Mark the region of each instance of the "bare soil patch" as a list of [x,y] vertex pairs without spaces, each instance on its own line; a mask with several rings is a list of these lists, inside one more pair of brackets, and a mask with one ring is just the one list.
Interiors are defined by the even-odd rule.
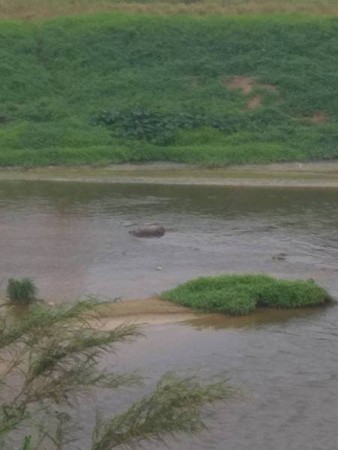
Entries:
[[242,76],[234,76],[230,81],[226,79],[225,83],[226,87],[227,87],[232,90],[236,90],[238,89],[242,91],[243,95],[248,95],[253,91],[255,82],[254,78],[250,77]]
[[257,95],[248,100],[247,105],[247,109],[251,110],[255,110],[259,108],[262,104],[263,100],[261,95]]
[[324,112],[319,111],[315,113],[307,120],[311,123],[317,125],[325,124],[329,122],[329,116],[328,114]]
[[272,92],[277,92],[276,86],[266,83],[261,83],[253,77],[243,76],[236,76],[230,79],[224,81],[225,86],[232,90],[236,90],[238,89],[242,91],[243,95],[249,96],[255,89],[259,89]]
[[[263,94],[267,92],[277,93],[277,88],[271,84],[263,83],[258,82],[255,78],[251,77],[243,76],[236,76],[230,79],[226,80],[225,79],[224,83],[226,87],[232,90],[240,90],[244,96],[250,97],[245,105],[248,110],[254,110],[260,107],[263,103]],[[263,93],[257,93],[254,95],[257,90]]]

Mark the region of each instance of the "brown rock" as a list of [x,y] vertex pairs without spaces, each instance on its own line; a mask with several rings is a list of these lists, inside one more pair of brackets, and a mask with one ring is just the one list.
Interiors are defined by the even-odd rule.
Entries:
[[130,234],[132,234],[137,237],[143,237],[147,238],[154,237],[162,237],[165,233],[165,228],[161,225],[148,225],[150,226],[139,227],[134,230],[129,231]]

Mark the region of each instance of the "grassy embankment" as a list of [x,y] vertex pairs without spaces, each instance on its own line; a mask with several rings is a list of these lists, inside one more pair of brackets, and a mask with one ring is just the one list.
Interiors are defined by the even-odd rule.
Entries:
[[[255,163],[330,159],[338,157],[338,103],[334,101],[338,82],[338,19],[325,17],[257,16],[226,17],[168,16],[110,14],[24,22],[0,21],[0,99],[0,166],[22,165],[31,166],[54,164],[105,164],[115,162],[160,160],[220,165],[232,163]],[[4,9],[10,2],[1,2],[0,13],[4,17]]]
[[259,307],[281,308],[297,308],[323,305],[333,301],[328,293],[312,281],[293,281],[276,279],[263,275],[223,275],[214,277],[202,277],[183,284],[174,289],[163,293],[161,297],[165,300],[169,300],[181,305],[205,312],[215,312],[233,315],[247,315]]

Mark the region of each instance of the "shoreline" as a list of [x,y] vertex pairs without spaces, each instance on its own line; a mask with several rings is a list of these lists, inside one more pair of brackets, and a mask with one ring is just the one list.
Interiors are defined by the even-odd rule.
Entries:
[[229,166],[224,168],[207,168],[193,165],[170,163],[158,163],[111,165],[103,167],[79,166],[54,166],[30,168],[0,168],[0,181],[41,181],[95,183],[128,184],[160,184],[171,185],[240,186],[265,187],[338,188],[338,160],[329,162],[285,163],[258,165]]
[[206,316],[210,316],[210,314],[202,314],[196,313],[190,308],[185,307],[163,300],[158,297],[148,297],[150,298],[123,300],[109,304],[105,304],[100,312],[100,322],[102,322],[103,327],[108,329],[125,324],[148,325],[160,325],[178,323],[194,320]]
[[208,328],[233,328],[238,329],[258,326],[267,323],[279,322],[315,314],[323,308],[319,307],[310,307],[285,309],[271,308],[259,308],[249,314],[241,316],[234,316],[218,313],[213,313],[195,312],[191,308],[178,305],[169,301],[163,300],[159,297],[148,297],[150,298],[124,300],[109,304],[105,304],[101,310],[99,320],[100,328],[109,329],[122,325],[129,324],[150,326],[151,325],[172,325],[176,324],[189,325],[199,329]]

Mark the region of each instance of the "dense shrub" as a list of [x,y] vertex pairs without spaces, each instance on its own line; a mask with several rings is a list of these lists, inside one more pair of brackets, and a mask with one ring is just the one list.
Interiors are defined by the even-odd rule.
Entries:
[[126,139],[133,139],[148,142],[159,145],[168,145],[174,143],[179,130],[191,130],[206,127],[224,131],[236,132],[236,125],[233,118],[217,117],[199,114],[181,113],[165,113],[149,111],[144,109],[134,109],[129,111],[103,111],[93,118],[93,123],[97,125],[104,125],[109,127],[112,131],[113,136]]
[[250,313],[257,307],[288,308],[293,308],[322,305],[332,300],[326,290],[316,285],[312,280],[304,281],[297,280],[293,281],[276,279],[263,275],[224,275],[215,277],[203,277],[190,281],[162,294],[162,298],[168,300],[206,312],[219,312],[234,315],[244,315]]
[[174,124],[163,115],[155,112],[151,112],[141,109],[135,109],[129,112],[111,111],[105,111],[101,113],[94,119],[94,123],[108,126],[111,128],[113,135],[122,138],[139,140],[161,145],[167,145],[173,142],[175,137],[175,129]]

